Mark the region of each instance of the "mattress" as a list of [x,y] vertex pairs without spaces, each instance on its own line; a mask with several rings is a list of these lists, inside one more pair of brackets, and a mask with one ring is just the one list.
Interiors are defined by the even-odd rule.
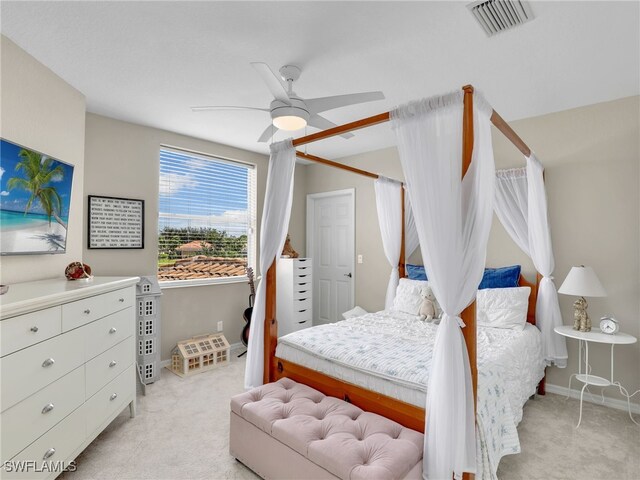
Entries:
[[[278,357],[408,403],[424,408],[433,346],[437,325],[422,321],[417,316],[395,311],[381,311],[331,324],[321,325],[289,334],[279,339],[276,353]],[[536,386],[545,373],[540,331],[528,323],[523,331],[482,327],[478,327],[478,401],[477,414],[480,443],[478,455],[485,474],[480,478],[494,478],[499,460],[504,455],[521,451],[516,428],[522,417],[524,403],[536,390]]]

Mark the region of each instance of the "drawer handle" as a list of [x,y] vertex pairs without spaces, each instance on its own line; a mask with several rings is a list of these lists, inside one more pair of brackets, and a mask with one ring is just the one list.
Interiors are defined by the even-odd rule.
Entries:
[[36,333],[38,332],[39,328],[36,326],[34,326],[30,328],[30,331]]
[[116,333],[117,329],[115,327],[111,327],[109,331],[110,334],[112,334]]
[[117,362],[114,360],[113,360],[109,363],[109,367],[111,368],[115,366],[116,366]]
[[89,313],[90,315],[90,309],[85,309],[83,313],[88,315]]
[[306,309],[305,309],[297,311],[300,313],[302,313],[306,311]]
[[46,460],[53,456],[56,452],[55,448],[49,448],[45,453],[43,457],[43,460]]
[[42,363],[42,367],[48,367],[54,364],[55,362],[56,361],[52,358],[48,358]]
[[119,302],[123,303],[125,300],[124,298],[119,298]]
[[300,321],[297,323],[302,324],[303,324],[307,322],[308,321]]
[[54,409],[54,404],[50,403],[43,408],[41,413],[44,414],[48,413]]
[[118,395],[116,394],[118,393],[113,393],[110,397],[110,401],[112,401],[116,399]]

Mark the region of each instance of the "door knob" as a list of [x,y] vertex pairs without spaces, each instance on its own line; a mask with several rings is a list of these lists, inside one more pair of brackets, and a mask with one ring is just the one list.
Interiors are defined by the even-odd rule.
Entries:
[[350,271],[348,274],[344,274],[344,276],[351,278],[352,278],[352,274]]

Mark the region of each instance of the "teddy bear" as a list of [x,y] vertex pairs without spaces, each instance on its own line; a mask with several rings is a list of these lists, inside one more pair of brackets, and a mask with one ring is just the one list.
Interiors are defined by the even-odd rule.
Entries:
[[573,305],[574,307],[574,324],[573,329],[582,332],[587,332],[591,331],[591,321],[589,316],[587,312],[587,301],[582,297],[581,297],[575,301]]
[[439,308],[436,298],[430,286],[427,285],[421,288],[421,294],[422,302],[419,309],[419,314],[422,320],[432,321],[438,318]]

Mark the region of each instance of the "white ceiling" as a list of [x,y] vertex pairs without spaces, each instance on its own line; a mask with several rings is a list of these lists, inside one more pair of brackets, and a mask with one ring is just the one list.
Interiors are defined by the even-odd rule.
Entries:
[[[640,90],[640,13],[639,2],[530,2],[536,20],[488,39],[461,2],[92,2],[1,2],[1,31],[85,95],[91,112],[265,153],[268,147],[255,141],[270,120],[266,112],[225,112],[191,113],[190,105],[241,105],[267,107],[272,96],[248,62],[265,61],[276,71],[283,64],[294,63],[304,70],[295,88],[299,95],[306,98],[382,89],[387,100],[326,112],[326,117],[338,124],[385,111],[400,103],[453,90],[469,82],[483,91],[496,110],[508,121],[638,94]],[[387,147],[395,143],[388,125],[359,131],[351,140],[336,138],[309,145],[309,153],[331,158]],[[275,139],[289,136],[280,132]]]

